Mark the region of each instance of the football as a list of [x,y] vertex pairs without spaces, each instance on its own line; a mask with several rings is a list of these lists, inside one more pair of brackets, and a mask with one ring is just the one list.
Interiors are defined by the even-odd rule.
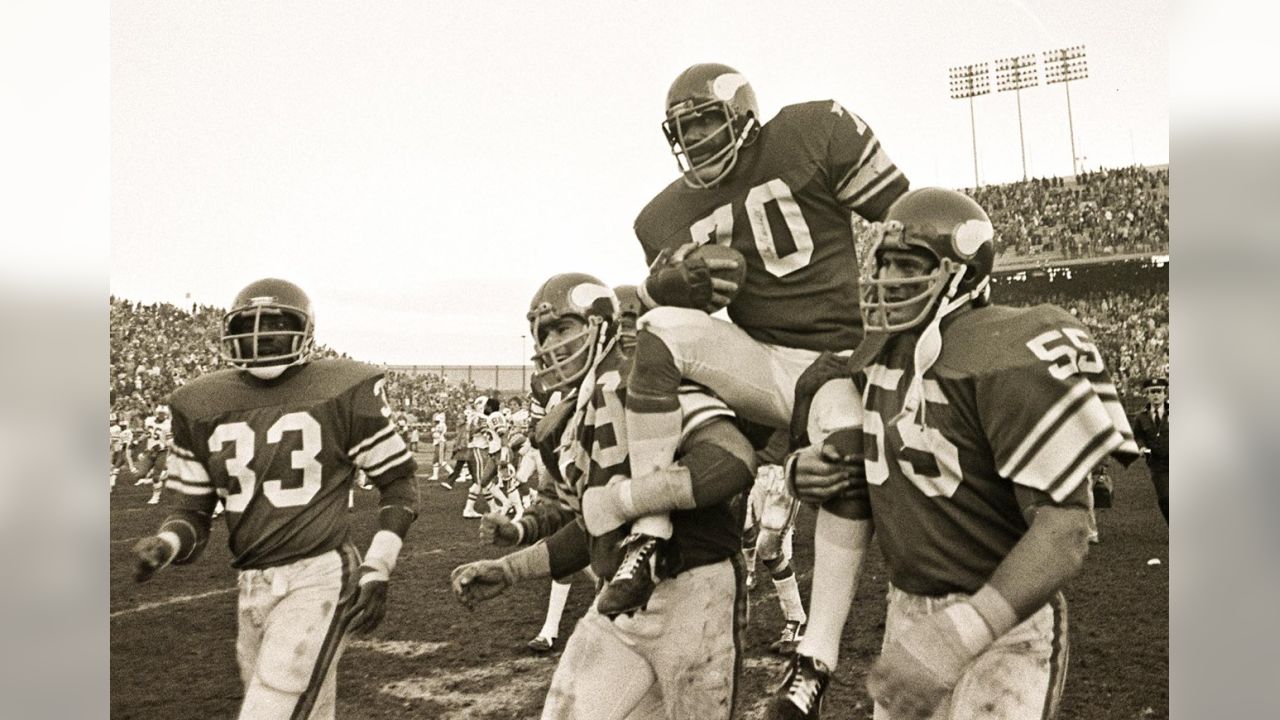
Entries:
[[[712,277],[733,281],[741,288],[745,281],[747,270],[745,257],[741,252],[731,247],[712,243],[708,243],[697,247],[688,253],[688,257],[699,257],[706,261],[717,260],[734,260],[737,264],[734,269],[721,269],[712,271]],[[710,312],[721,309],[722,305],[717,307]],[[730,303],[733,298],[729,297]]]

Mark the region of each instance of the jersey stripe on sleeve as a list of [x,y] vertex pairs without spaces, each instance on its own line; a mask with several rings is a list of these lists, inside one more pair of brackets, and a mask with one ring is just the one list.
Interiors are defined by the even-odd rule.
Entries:
[[169,476],[167,487],[188,495],[208,495],[214,492],[208,473],[202,464],[196,460],[192,452],[174,443],[170,448],[166,463],[166,470]]
[[1059,502],[1063,501],[1105,455],[1120,448],[1126,441],[1101,398],[1095,393],[1093,384],[1084,378],[1079,378],[1066,393],[1043,416],[999,469],[1001,475],[1019,484],[1044,491]]
[[371,478],[379,476],[392,468],[413,459],[407,445],[389,422],[381,430],[352,448],[352,462]]
[[890,159],[877,140],[873,139],[857,166],[838,183],[835,190],[838,201],[846,208],[855,209],[875,197],[895,182],[904,177],[903,173]]

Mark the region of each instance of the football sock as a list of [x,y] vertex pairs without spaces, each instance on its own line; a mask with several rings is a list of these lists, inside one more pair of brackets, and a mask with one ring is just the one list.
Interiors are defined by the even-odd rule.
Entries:
[[563,583],[552,580],[544,624],[538,634],[543,637],[554,639],[558,636],[558,630],[571,587],[571,583]]
[[626,421],[630,465],[633,477],[640,477],[667,466],[673,461],[680,439],[682,417],[678,397],[680,374],[670,351],[661,339],[646,330],[638,332],[634,364],[627,383]]
[[788,575],[782,579],[774,577],[773,582],[785,620],[804,623],[808,620],[799,591],[795,574],[788,569]]
[[673,531],[673,526],[668,515],[663,514],[649,515],[638,518],[632,522],[631,533],[638,533],[666,540],[671,538]]

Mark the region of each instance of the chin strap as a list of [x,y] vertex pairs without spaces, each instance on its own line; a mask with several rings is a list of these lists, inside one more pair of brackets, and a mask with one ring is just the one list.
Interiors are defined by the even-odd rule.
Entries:
[[969,268],[961,265],[952,277],[937,310],[918,338],[914,349],[912,377],[904,398],[902,410],[890,421],[891,426],[909,418],[922,428],[925,424],[926,406],[924,399],[924,375],[940,357],[942,341],[940,324],[944,318],[983,294],[989,286],[985,280],[972,290],[957,297],[954,297]]

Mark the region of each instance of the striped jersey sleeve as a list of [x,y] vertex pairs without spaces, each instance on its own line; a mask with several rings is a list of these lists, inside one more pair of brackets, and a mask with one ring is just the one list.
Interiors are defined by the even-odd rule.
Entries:
[[377,484],[379,478],[390,473],[392,477],[407,474],[413,475],[415,464],[409,448],[391,420],[391,412],[383,390],[384,380],[379,376],[365,381],[351,390],[351,444],[347,453],[353,464]]
[[705,388],[695,384],[683,383],[678,390],[678,398],[682,413],[681,444],[695,431],[717,417],[734,418],[734,413],[724,402]]
[[198,438],[191,420],[176,407],[171,411],[172,437],[166,462],[167,480],[166,487],[174,493],[177,508],[211,513],[217,501],[215,490],[206,466],[208,456]]
[[1109,454],[1125,461],[1138,452],[1133,433],[1099,353],[1082,327],[1066,325],[1060,328],[1042,328],[1025,343],[1026,362],[975,379],[977,409],[992,448],[998,474],[1018,484],[1043,491],[1061,503],[1088,477],[1089,471]]
[[832,121],[832,134],[828,148],[833,194],[843,207],[870,221],[881,220],[894,200],[908,189],[909,182],[902,170],[896,166],[870,127],[859,117],[833,101],[831,105]]

